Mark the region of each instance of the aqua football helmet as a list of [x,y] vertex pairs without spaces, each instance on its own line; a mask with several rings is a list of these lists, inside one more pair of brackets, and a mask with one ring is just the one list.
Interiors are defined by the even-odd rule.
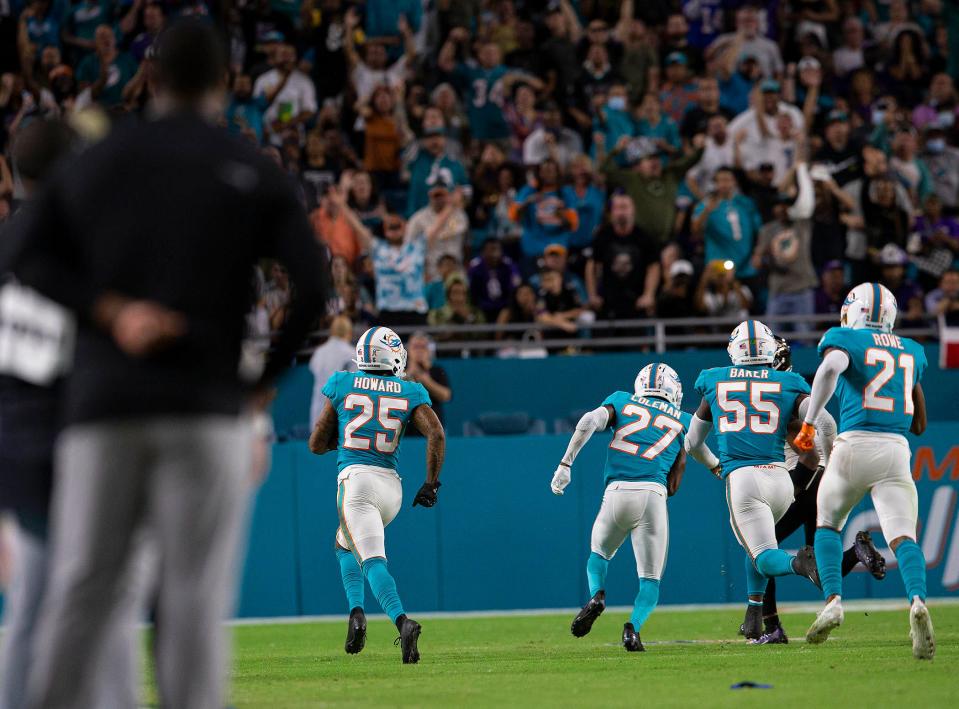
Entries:
[[683,394],[681,381],[674,369],[664,363],[652,363],[645,366],[636,377],[634,384],[635,395],[642,397],[652,397],[664,399],[677,408],[681,407]]
[[731,333],[727,350],[732,364],[739,366],[746,365],[773,364],[779,344],[771,330],[764,324],[757,320],[746,320],[739,324]]
[[870,329],[886,332],[892,331],[898,314],[898,306],[894,295],[883,285],[876,283],[862,283],[851,290],[847,296],[841,308],[841,326],[852,329]]
[[400,377],[405,371],[407,360],[407,352],[399,336],[389,328],[383,327],[372,327],[362,334],[356,344],[354,361],[360,371],[372,371],[389,372]]

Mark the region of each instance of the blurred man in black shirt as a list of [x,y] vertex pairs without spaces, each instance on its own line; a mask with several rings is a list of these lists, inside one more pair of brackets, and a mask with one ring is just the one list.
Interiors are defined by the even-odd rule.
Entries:
[[90,707],[91,675],[112,670],[92,652],[102,641],[131,551],[133,533],[144,525],[162,560],[158,579],[156,669],[161,705],[184,707],[222,707],[228,655],[220,623],[231,611],[241,528],[257,457],[248,409],[252,394],[237,375],[245,316],[251,306],[250,273],[260,257],[273,257],[286,264],[297,295],[252,401],[264,407],[266,387],[288,364],[328,294],[325,266],[306,216],[287,178],[254,150],[213,125],[224,104],[226,54],[213,28],[188,20],[174,25],[160,37],[156,60],[158,90],[153,121],[123,126],[54,178],[30,217],[23,256],[14,269],[23,282],[67,306],[79,318],[75,359],[63,392],[64,431],[58,440],[53,507],[53,562],[29,683],[29,707]]

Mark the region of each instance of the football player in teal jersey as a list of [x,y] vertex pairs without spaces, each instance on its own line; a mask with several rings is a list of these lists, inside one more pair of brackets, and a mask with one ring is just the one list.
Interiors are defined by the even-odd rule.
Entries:
[[818,576],[812,549],[804,546],[796,557],[778,548],[775,527],[794,501],[794,486],[785,462],[784,450],[788,425],[806,412],[799,407],[808,398],[809,386],[799,374],[773,369],[778,343],[769,328],[759,321],[746,320],[733,330],[727,347],[732,365],[702,370],[694,387],[704,397],[691,422],[687,439],[687,450],[711,469],[715,466],[715,457],[705,456],[701,448],[711,428],[716,428],[722,476],[726,484],[726,495],[732,529],[748,556],[746,563],[748,603],[744,631],[747,639],[758,640],[762,634],[763,599],[769,578],[797,573],[818,585]]
[[385,548],[385,528],[396,517],[402,503],[402,486],[396,470],[401,439],[409,421],[427,438],[427,475],[412,504],[431,507],[436,503],[440,472],[445,452],[445,435],[423,385],[403,379],[408,354],[399,337],[389,328],[375,327],[366,331],[357,342],[355,362],[359,372],[334,372],[322,390],[328,400],[308,441],[311,452],[320,455],[337,448],[338,486],[337,504],[340,522],[334,545],[350,610],[346,653],[360,653],[365,644],[364,579],[368,582],[378,602],[399,629],[403,663],[417,663],[420,657],[417,645],[422,626],[406,616],[393,579],[387,568]]
[[683,445],[690,415],[681,411],[682,387],[676,372],[664,363],[652,363],[643,368],[635,380],[633,393],[619,391],[612,394],[596,409],[588,412],[580,419],[551,483],[553,493],[562,496],[571,479],[571,467],[579,452],[594,432],[614,428],[614,434],[609,444],[605,468],[605,491],[601,507],[592,529],[591,552],[587,562],[587,576],[591,598],[572,622],[571,631],[575,637],[585,636],[605,608],[605,586],[608,564],[627,537],[631,536],[639,580],[639,588],[630,622],[624,625],[622,640],[626,651],[644,651],[640,633],[643,624],[658,603],[660,578],[665,564],[668,545],[668,520],[666,499],[678,489],[685,467],[686,457]]
[[839,396],[840,414],[839,432],[818,493],[815,547],[826,605],[807,632],[807,642],[822,643],[843,620],[841,573],[842,541],[840,535],[851,509],[869,492],[884,536],[895,555],[911,606],[910,619],[913,654],[917,659],[933,659],[935,651],[933,627],[926,604],[926,560],[917,542],[918,498],[910,467],[911,452],[905,433],[921,434],[926,426],[926,408],[920,380],[927,365],[924,349],[914,341],[892,333],[897,314],[897,302],[890,291],[875,282],[857,285],[847,296],[841,311],[841,326],[829,329],[818,344],[822,361],[817,371],[803,425],[794,442],[801,451],[813,447],[816,417],[836,392]]

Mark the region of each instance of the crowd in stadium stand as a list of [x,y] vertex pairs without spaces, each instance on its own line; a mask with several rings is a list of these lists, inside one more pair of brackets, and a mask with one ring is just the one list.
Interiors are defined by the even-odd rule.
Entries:
[[[201,0],[0,0],[0,143],[6,151],[24,123],[49,115],[76,115],[100,106],[114,121],[148,111],[154,43],[166,23],[188,15],[220,25],[229,42],[231,73],[223,127],[256,144],[295,179],[319,240],[328,247],[336,292],[327,315],[386,325],[543,323],[547,337],[574,337],[599,320],[710,315],[837,313],[850,284],[876,278],[896,294],[905,324],[922,324],[928,315],[959,316],[959,95],[959,3],[952,0],[362,0],[252,0],[218,3]],[[261,273],[257,321],[264,332],[282,322],[292,289],[281,263]],[[14,179],[0,159],[0,220],[15,206]]]

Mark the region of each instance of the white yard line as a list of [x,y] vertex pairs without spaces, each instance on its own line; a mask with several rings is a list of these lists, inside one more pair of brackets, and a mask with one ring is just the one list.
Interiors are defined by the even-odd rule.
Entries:
[[[450,612],[410,613],[417,619],[465,619],[521,616],[572,615],[578,612],[580,608],[555,608],[551,609],[529,609]],[[294,616],[283,617],[234,619],[228,623],[233,626],[250,626],[274,624],[295,624],[329,622],[341,622],[349,615],[345,613],[337,615]],[[906,600],[894,599],[866,599],[843,601],[844,611],[861,612],[896,610],[906,610],[909,605]],[[745,606],[741,603],[720,604],[665,604],[658,607],[654,613],[686,612],[716,610],[740,610]],[[785,603],[780,605],[780,613],[815,613],[822,609],[823,604],[819,602],[807,603]],[[930,607],[959,605],[959,597],[927,598],[927,603]],[[633,609],[629,606],[610,606],[607,612],[626,613]],[[381,620],[387,617],[381,614],[369,614],[368,619]]]

